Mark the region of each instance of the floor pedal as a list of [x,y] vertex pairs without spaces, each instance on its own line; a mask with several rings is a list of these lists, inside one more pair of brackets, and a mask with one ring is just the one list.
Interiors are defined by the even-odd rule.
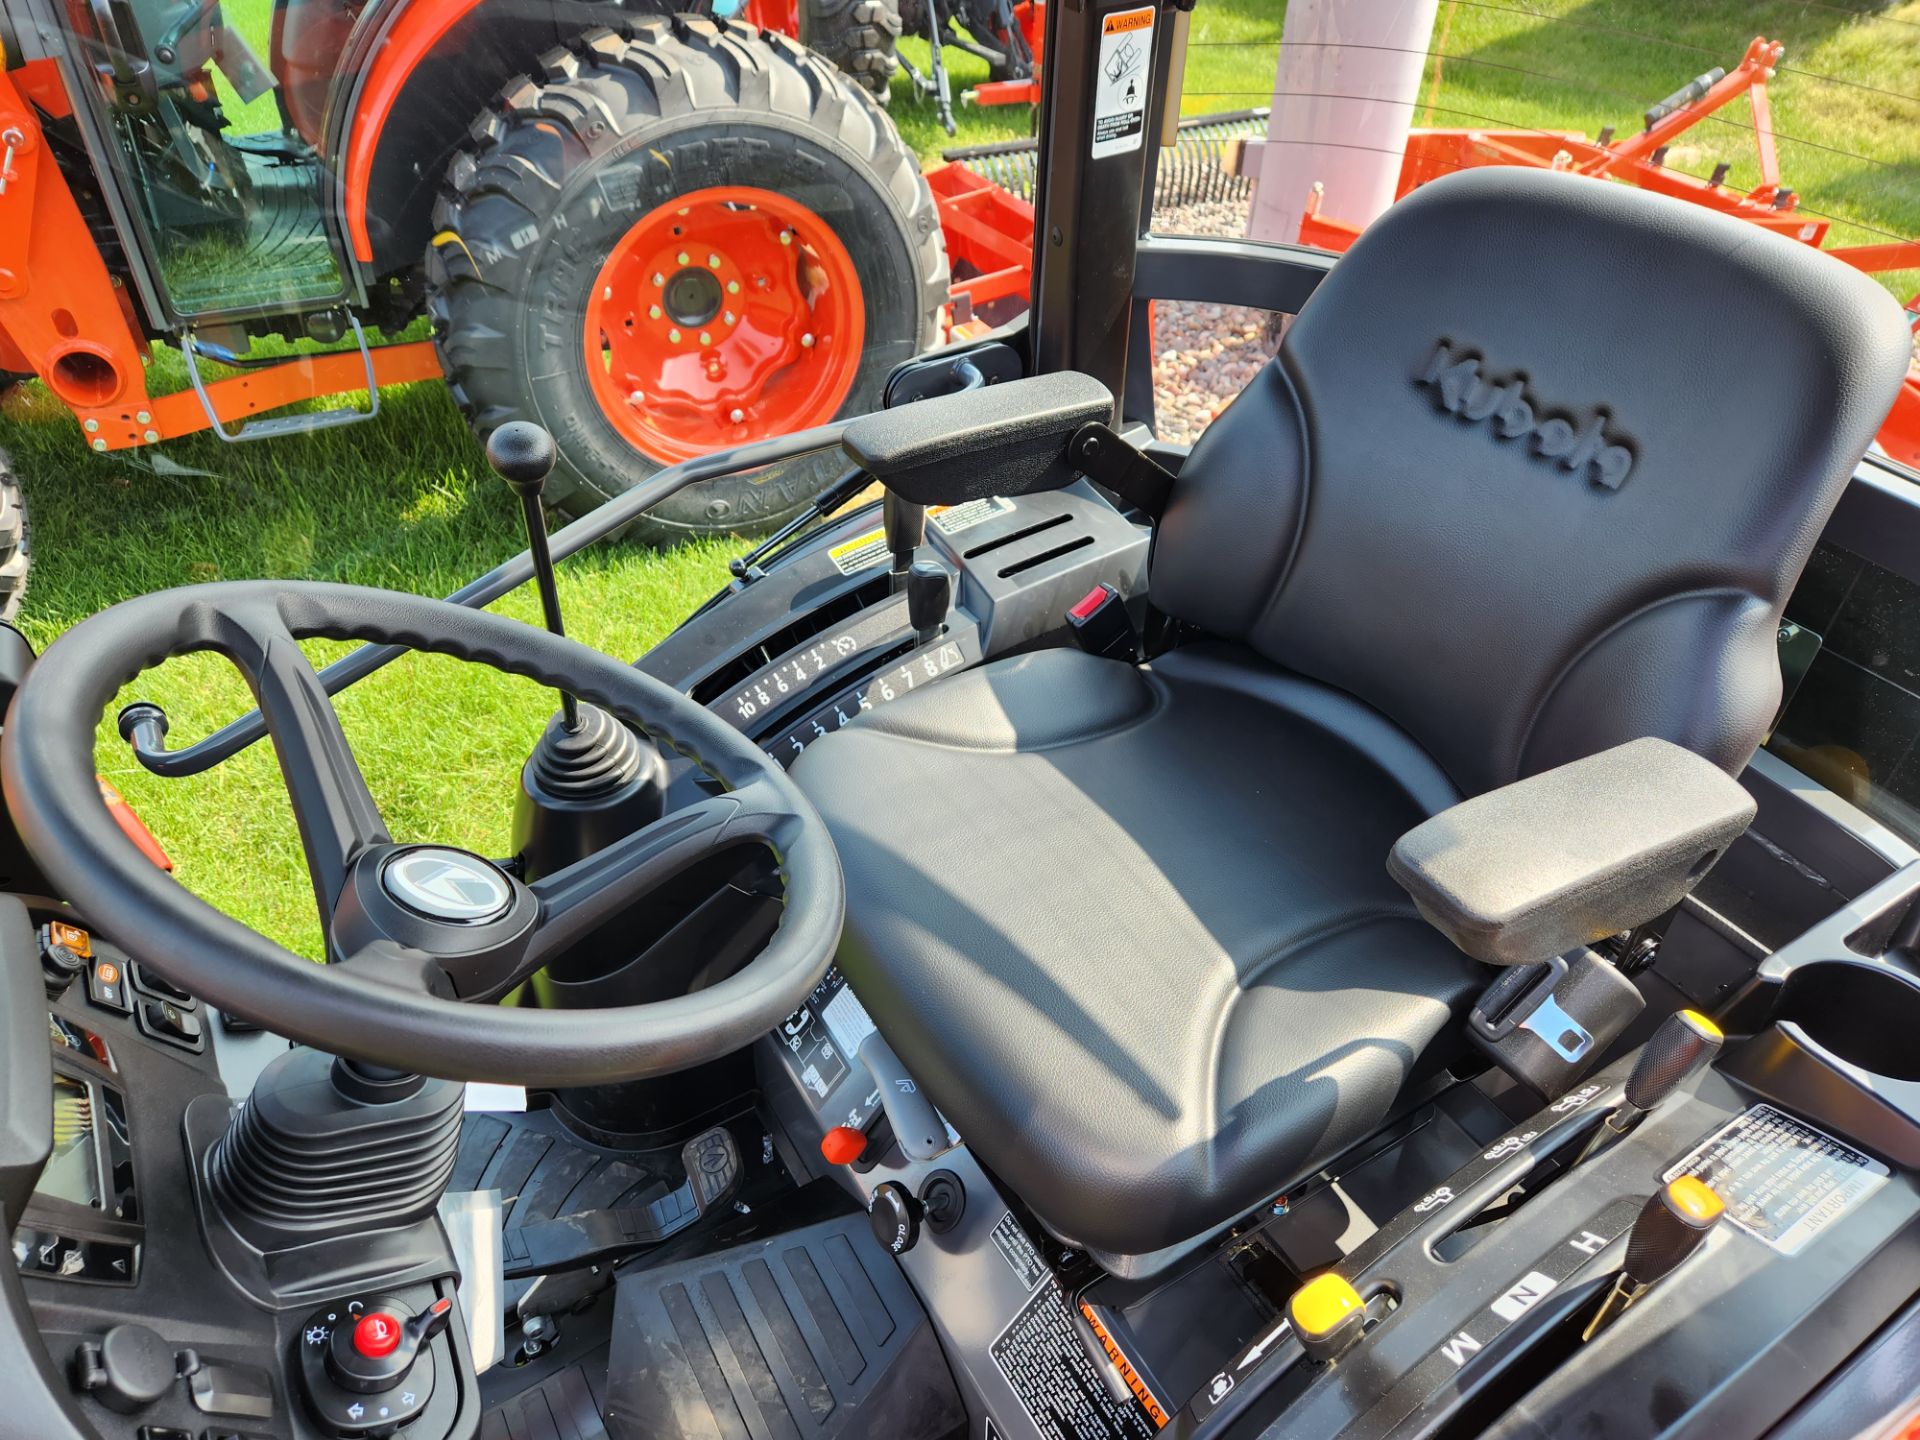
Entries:
[[605,1405],[607,1427],[614,1440],[686,1440],[772,1435],[838,1440],[942,1440],[965,1426],[965,1413],[925,1313],[894,1261],[873,1242],[865,1217],[855,1214],[691,1260],[621,1275],[618,1280]]
[[732,1194],[741,1174],[740,1154],[729,1130],[716,1126],[686,1143],[681,1154],[687,1178],[678,1188],[643,1205],[616,1206],[508,1228],[502,1238],[505,1278],[516,1279],[574,1269],[657,1244],[682,1230]]

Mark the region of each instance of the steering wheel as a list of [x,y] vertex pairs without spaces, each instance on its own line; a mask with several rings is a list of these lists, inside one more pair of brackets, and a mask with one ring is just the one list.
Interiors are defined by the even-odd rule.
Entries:
[[[234,582],[179,588],[124,602],[81,623],[53,644],[30,670],[7,715],[0,767],[6,803],[32,855],[61,894],[163,976],[241,1018],[332,1054],[430,1076],[548,1086],[587,1085],[673,1072],[742,1047],[789,1016],[826,971],[840,933],[845,894],[837,857],[821,818],[782,770],[748,739],[672,688],[588,647],[506,618],[424,597],[340,584]],[[526,884],[487,860],[450,847],[397,845],[387,831],[321,683],[295,641],[311,636],[395,644],[475,662],[574,692],[700,766],[725,792],[676,811],[558,872]],[[94,776],[97,721],[123,684],[166,659],[202,650],[222,654],[246,676],[268,727],[299,829],[327,941],[327,965],[298,956],[194,896],[145,858],[108,812]],[[704,990],[654,1003],[579,1012],[477,1004],[503,995],[606,919],[718,848],[756,842],[773,850],[785,885],[776,932],[747,965]]]

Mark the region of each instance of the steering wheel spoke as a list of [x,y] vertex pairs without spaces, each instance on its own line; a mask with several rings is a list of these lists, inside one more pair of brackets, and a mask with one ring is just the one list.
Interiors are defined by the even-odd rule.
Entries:
[[343,967],[356,977],[370,980],[410,995],[453,1000],[458,998],[452,980],[435,957],[399,944],[385,937],[372,937],[348,952],[334,957],[331,963]]
[[[647,1077],[738,1050],[791,1014],[827,969],[840,933],[845,891],[830,836],[800,789],[753,741],[693,700],[624,662],[509,618],[408,594],[308,582],[219,582],[127,601],[70,629],[36,662],[15,698],[0,751],[0,778],[14,822],[49,882],[105,931],[130,938],[157,971],[218,1006],[298,1042],[374,1065],[444,1077],[566,1088]],[[392,842],[322,686],[296,642],[312,635],[396,645],[473,662],[573,693],[698,767],[719,792],[530,886],[493,859],[448,845]],[[335,964],[317,965],[215,910],[141,855],[99,798],[93,749],[99,714],[134,675],[175,655],[216,651],[245,673],[257,697],[286,783]],[[690,993],[584,1011],[494,1002],[566,948],[718,850],[753,843],[773,851],[784,888],[781,907],[766,943],[736,971]]]
[[250,680],[277,756],[305,852],[322,924],[330,930],[352,863],[367,848],[392,841],[320,679],[278,613],[268,609],[247,614],[241,623],[253,645],[252,654],[231,656]]
[[521,967],[522,975],[531,973],[639,898],[707,856],[736,843],[763,842],[778,850],[790,831],[800,823],[772,785],[759,781],[677,810],[561,870],[532,883],[530,888],[539,904],[539,919]]

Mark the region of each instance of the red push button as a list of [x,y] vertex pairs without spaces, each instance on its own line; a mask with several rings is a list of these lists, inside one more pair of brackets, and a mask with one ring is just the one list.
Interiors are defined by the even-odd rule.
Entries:
[[1109,586],[1101,583],[1068,610],[1068,614],[1075,620],[1084,621],[1092,617],[1107,601],[1109,597],[1118,594]]
[[402,1334],[401,1322],[395,1317],[381,1312],[370,1312],[360,1318],[355,1328],[353,1338],[355,1347],[361,1355],[375,1359],[387,1357],[398,1347]]
[[867,1146],[867,1138],[862,1131],[845,1125],[831,1128],[821,1140],[821,1153],[830,1165],[851,1165],[860,1159]]

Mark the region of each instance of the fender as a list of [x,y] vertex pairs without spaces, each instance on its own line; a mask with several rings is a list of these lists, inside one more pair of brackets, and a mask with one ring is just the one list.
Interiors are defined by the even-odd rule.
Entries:
[[[367,10],[339,67],[329,108],[327,153],[338,157],[337,201],[349,252],[370,279],[419,265],[430,237],[432,199],[454,150],[466,140],[471,123],[511,81],[532,71],[540,54],[587,30],[684,8],[667,0],[453,0],[388,0]],[[786,0],[751,0],[744,17],[756,23],[764,10],[781,19],[791,7]]]

